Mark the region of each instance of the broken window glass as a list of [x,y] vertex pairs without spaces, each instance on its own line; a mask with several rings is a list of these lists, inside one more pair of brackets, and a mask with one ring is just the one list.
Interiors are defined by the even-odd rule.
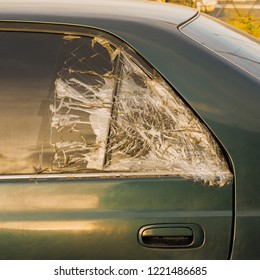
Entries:
[[[56,70],[47,72],[49,76],[49,87],[40,92],[36,91],[34,96],[31,90],[22,96],[33,96],[31,101],[23,104],[27,110],[31,110],[32,115],[24,115],[23,121],[35,123],[36,127],[31,125],[24,133],[19,129],[15,137],[18,138],[20,134],[30,139],[31,146],[22,141],[23,148],[18,145],[17,149],[25,150],[26,157],[18,164],[16,169],[2,169],[2,173],[45,173],[118,172],[131,175],[139,173],[158,176],[163,175],[179,176],[197,181],[202,181],[210,185],[224,185],[232,180],[232,175],[221,149],[209,130],[182,99],[164,80],[161,76],[136,53],[123,43],[115,44],[100,35],[96,36],[48,35],[59,39],[55,52],[57,59],[52,58],[52,70],[56,64]],[[15,161],[17,156],[12,152],[12,158],[5,152],[1,151],[0,158],[10,162]],[[32,65],[40,63],[37,59],[33,57],[29,60]],[[6,141],[7,151],[12,150]],[[48,59],[43,55],[41,63]],[[19,100],[18,93],[14,97]],[[33,42],[31,37],[27,42]]]
[[157,77],[151,78],[147,75],[125,54],[123,60],[122,73],[120,87],[115,101],[117,110],[112,116],[108,152],[111,156],[106,166],[107,169],[115,171],[137,171],[139,170],[162,173],[166,172],[188,178],[192,178],[196,180],[202,180],[210,184],[224,184],[229,180],[231,175],[226,162],[216,142],[207,129],[202,123],[188,107],[166,83],[161,77]]
[[52,114],[51,119],[51,138],[50,143],[54,150],[53,161],[51,167],[52,171],[58,171],[66,172],[70,171],[99,170],[103,169],[108,132],[111,115],[112,99],[115,80],[113,62],[107,49],[97,42],[94,44],[92,38],[69,37],[65,36],[65,47],[68,54],[55,82],[55,89],[50,109]]
[[[70,52],[72,56],[65,62],[67,69],[59,73],[60,78],[56,80],[55,92],[56,96],[56,109],[52,108],[52,126],[56,133],[59,132],[59,140],[51,143],[55,149],[55,155],[53,163],[55,170],[62,170],[70,165],[72,169],[76,167],[77,171],[87,169],[95,169],[99,171],[130,172],[142,171],[163,174],[167,173],[197,180],[202,180],[210,184],[225,185],[231,178],[228,166],[220,149],[208,130],[188,107],[159,75],[144,70],[142,65],[121,46],[117,48],[104,38],[94,37],[87,51],[85,41]],[[97,70],[95,64],[90,60],[94,59],[107,61],[98,64],[104,64],[108,62],[107,66]],[[81,123],[86,129],[86,135],[90,135],[87,130],[93,129],[92,142],[87,142],[83,127],[78,127]],[[93,50],[97,46],[103,50]],[[64,138],[66,131],[68,139]],[[86,53],[90,53],[87,58]]]

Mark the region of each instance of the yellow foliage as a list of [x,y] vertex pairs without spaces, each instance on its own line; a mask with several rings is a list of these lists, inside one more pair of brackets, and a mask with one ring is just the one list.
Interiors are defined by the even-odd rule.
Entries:
[[246,17],[238,19],[229,21],[228,23],[250,34],[258,38],[260,38],[260,24],[259,20],[256,19],[251,17]]

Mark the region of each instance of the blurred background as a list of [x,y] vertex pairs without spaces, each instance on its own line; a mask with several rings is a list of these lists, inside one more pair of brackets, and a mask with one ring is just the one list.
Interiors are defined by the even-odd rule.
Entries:
[[183,5],[193,7],[199,10],[226,22],[260,39],[260,0],[154,0],[160,2],[165,2]]

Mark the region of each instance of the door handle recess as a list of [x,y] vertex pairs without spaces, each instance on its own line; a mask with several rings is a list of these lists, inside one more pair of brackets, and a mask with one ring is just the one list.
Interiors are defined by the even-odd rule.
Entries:
[[199,247],[203,244],[204,240],[204,233],[202,229],[199,225],[195,224],[157,224],[155,225],[150,225],[142,227],[139,231],[138,235],[138,239],[140,244],[147,247],[160,248],[195,248]]

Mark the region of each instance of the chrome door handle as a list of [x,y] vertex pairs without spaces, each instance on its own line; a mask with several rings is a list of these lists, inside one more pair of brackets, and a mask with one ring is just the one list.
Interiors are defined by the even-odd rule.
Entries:
[[199,225],[195,224],[157,224],[155,225],[151,225],[145,226],[140,229],[138,233],[138,239],[140,244],[147,247],[162,248],[195,248],[199,247],[203,244],[204,240],[204,233],[202,229]]

